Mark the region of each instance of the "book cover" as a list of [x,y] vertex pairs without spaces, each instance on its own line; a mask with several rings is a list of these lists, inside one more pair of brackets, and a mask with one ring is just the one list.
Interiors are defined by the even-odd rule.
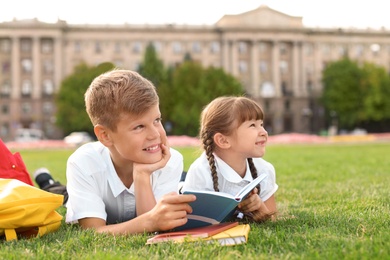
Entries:
[[211,237],[222,232],[238,225],[238,222],[227,222],[198,228],[189,229],[175,232],[168,232],[156,235],[152,237],[147,240],[146,244],[153,244],[163,242],[172,241],[176,243],[181,243],[187,241],[193,241],[200,238],[204,238]]
[[188,222],[184,225],[176,228],[177,231],[181,230],[217,224],[230,220],[236,210],[237,206],[266,176],[265,174],[262,174],[244,187],[234,196],[223,192],[205,191],[189,191],[191,190],[184,191],[184,194],[194,194],[197,199],[193,202],[189,203],[193,211],[191,214],[187,214]]
[[218,242],[220,245],[229,246],[245,243],[249,240],[248,239],[250,229],[250,225],[248,224],[241,224],[221,232],[217,234],[210,237],[203,239],[211,243],[214,241]]

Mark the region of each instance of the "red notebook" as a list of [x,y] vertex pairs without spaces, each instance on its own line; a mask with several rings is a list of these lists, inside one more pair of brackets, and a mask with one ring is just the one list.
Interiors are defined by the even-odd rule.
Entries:
[[164,233],[156,235],[148,239],[146,244],[151,244],[170,241],[177,243],[180,243],[186,241],[192,241],[201,238],[206,238],[217,234],[238,225],[238,222],[225,222],[223,223],[216,224],[203,227],[188,229],[179,231],[171,232]]

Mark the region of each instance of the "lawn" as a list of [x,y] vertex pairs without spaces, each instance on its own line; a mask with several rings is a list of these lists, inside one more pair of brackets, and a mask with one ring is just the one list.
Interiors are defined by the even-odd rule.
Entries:
[[[38,239],[22,240],[15,242],[0,241],[0,259],[390,259],[390,191],[388,187],[390,182],[390,143],[367,143],[363,144],[289,145],[269,145],[265,158],[275,166],[279,188],[276,194],[279,216],[277,221],[251,225],[248,244],[227,247],[223,247],[213,244],[208,245],[199,243],[144,245],[150,234],[116,237],[108,235],[95,234],[91,231],[81,231],[78,227],[63,224],[59,231]],[[21,154],[30,172],[41,166],[49,168],[56,179],[65,183],[65,170],[66,160],[73,150],[22,150]],[[196,148],[178,148],[184,155],[186,169],[200,151]],[[58,211],[65,215],[65,210],[62,206]]]

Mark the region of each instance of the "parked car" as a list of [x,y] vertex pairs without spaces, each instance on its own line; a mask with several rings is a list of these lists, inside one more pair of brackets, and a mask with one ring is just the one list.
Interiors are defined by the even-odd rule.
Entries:
[[86,132],[72,132],[72,133],[65,137],[64,139],[65,143],[73,145],[80,145],[93,141],[93,138]]
[[15,139],[16,142],[33,142],[38,141],[44,139],[44,135],[42,130],[37,129],[33,129],[21,128],[16,130]]

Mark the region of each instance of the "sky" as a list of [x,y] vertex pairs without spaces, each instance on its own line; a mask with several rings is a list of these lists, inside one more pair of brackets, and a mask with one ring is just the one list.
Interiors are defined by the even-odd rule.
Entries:
[[303,26],[330,28],[338,27],[347,28],[351,27],[360,28],[372,28],[377,29],[384,27],[390,30],[390,18],[389,14],[390,4],[389,0],[263,0],[0,0],[0,22],[9,21],[15,19],[30,19],[35,18],[44,22],[55,22],[59,19],[64,20],[71,24],[168,24],[211,25],[215,23],[226,14],[238,14],[252,10],[264,4],[271,8],[289,15],[303,17]]

